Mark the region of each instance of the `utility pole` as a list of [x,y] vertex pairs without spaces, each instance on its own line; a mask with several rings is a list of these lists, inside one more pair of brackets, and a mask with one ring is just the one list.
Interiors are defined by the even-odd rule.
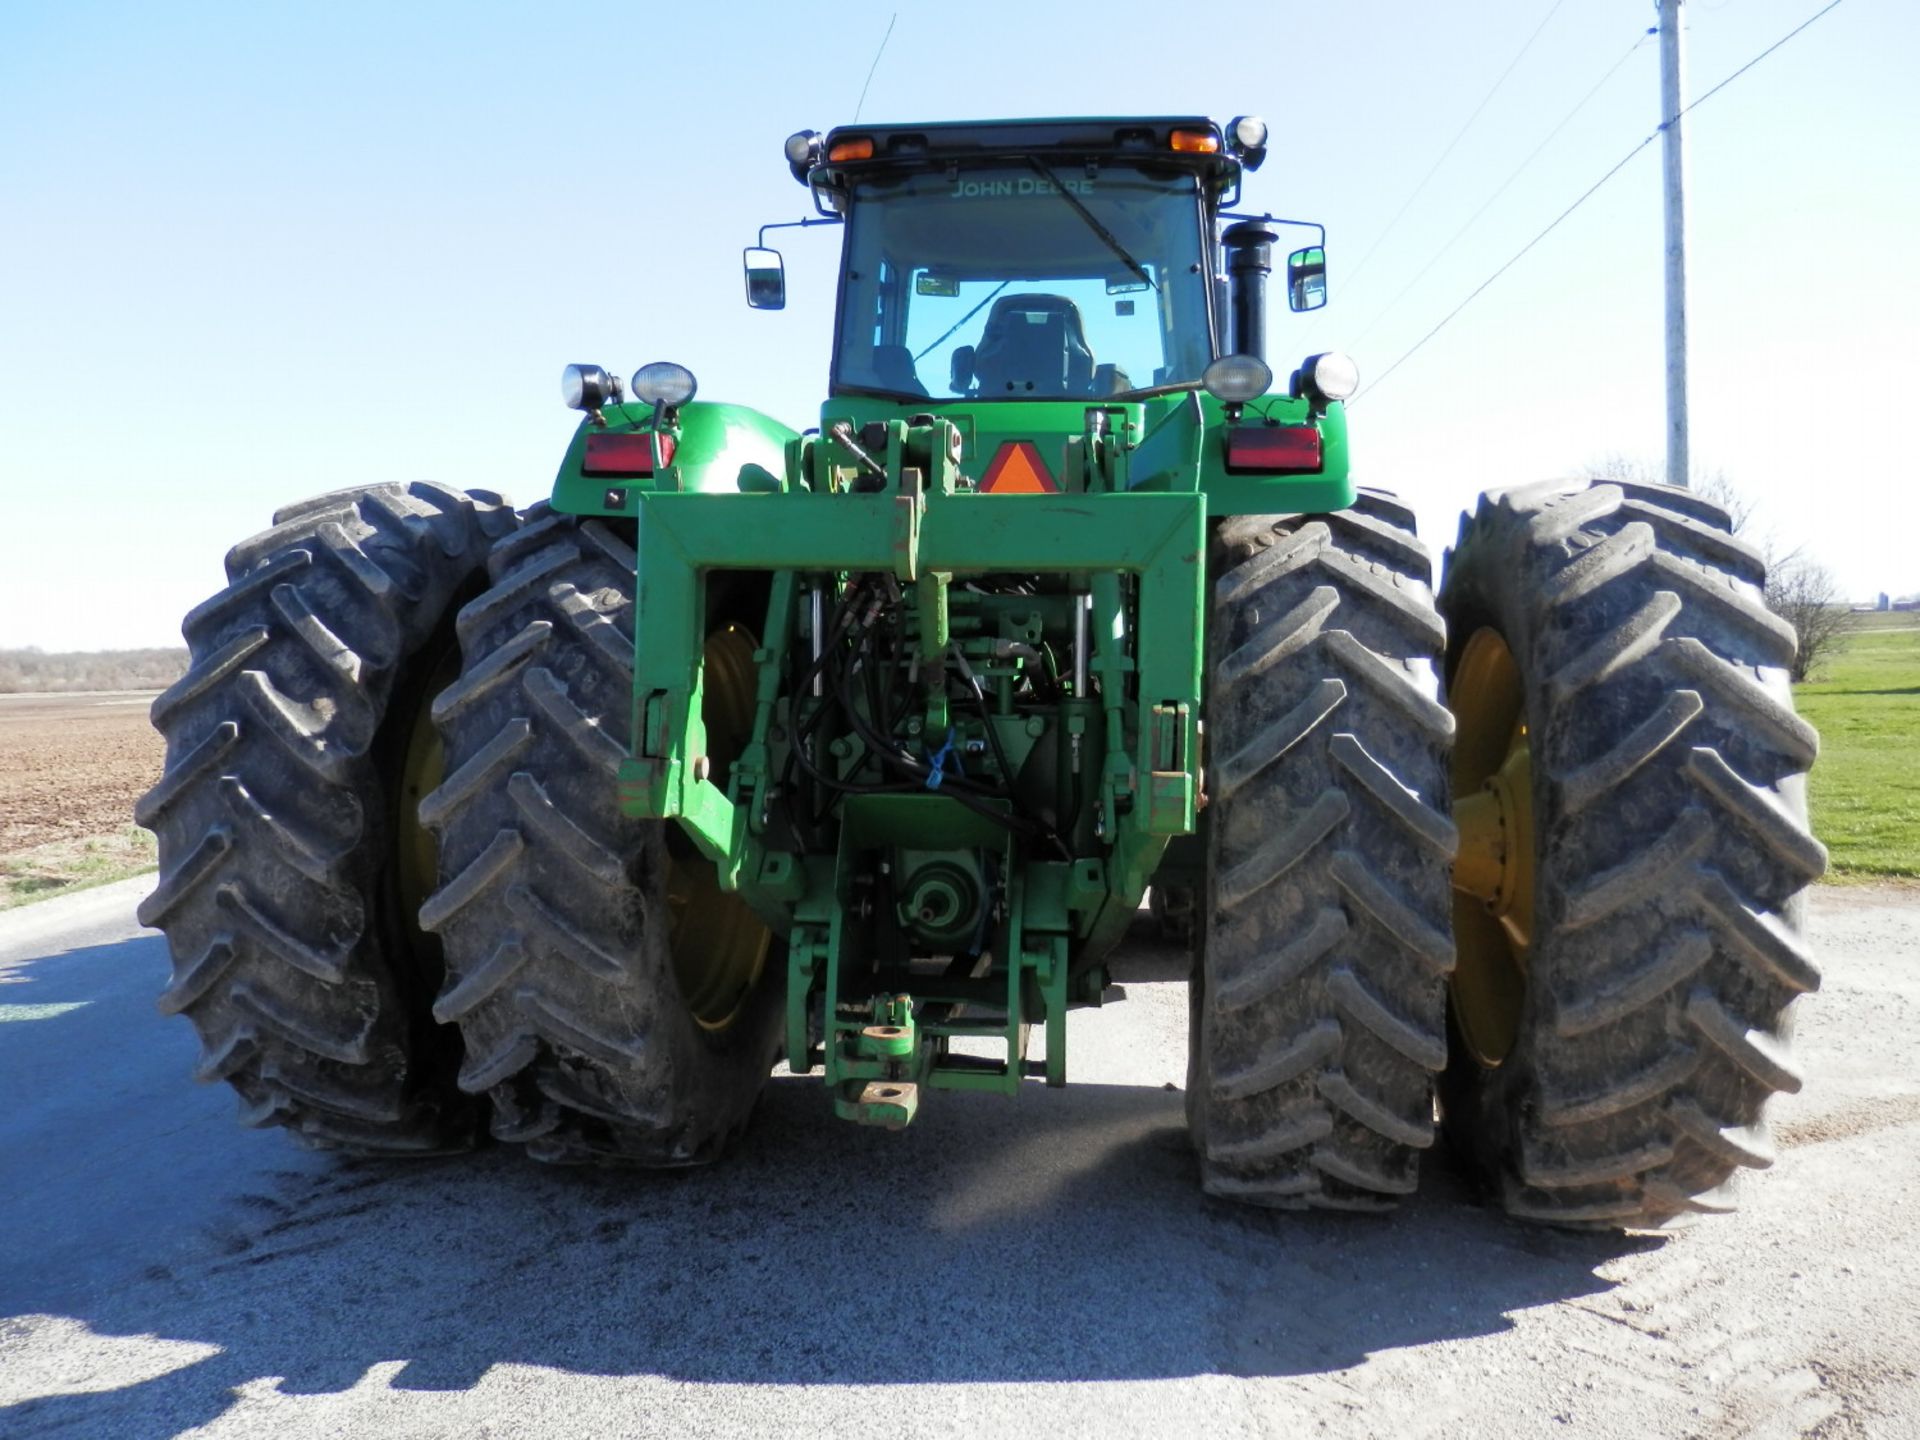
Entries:
[[1668,483],[1684,487],[1690,484],[1688,385],[1685,193],[1686,169],[1681,115],[1684,85],[1684,57],[1681,18],[1682,0],[1658,0],[1663,151],[1666,384],[1666,476]]

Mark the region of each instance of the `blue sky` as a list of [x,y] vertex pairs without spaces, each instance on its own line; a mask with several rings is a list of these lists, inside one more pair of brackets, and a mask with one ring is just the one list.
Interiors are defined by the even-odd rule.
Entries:
[[[1223,7],[869,3],[572,9],[484,4],[128,5],[10,1],[0,15],[0,645],[88,648],[174,643],[183,610],[220,584],[220,556],[285,501],[361,480],[432,478],[533,500],[545,493],[573,418],[556,399],[560,365],[592,360],[620,373],[659,357],[691,365],[706,397],[752,402],[795,425],[810,423],[823,392],[837,234],[789,232],[790,308],[753,314],[742,304],[738,253],[760,223],[805,213],[779,149],[788,132],[848,122],[890,14],[900,16],[865,103],[867,120],[1138,112],[1263,113],[1277,140],[1248,200],[1329,226],[1331,306],[1273,326],[1275,369],[1316,348],[1351,348],[1365,377],[1384,369],[1653,127],[1658,53],[1648,39],[1488,212],[1394,305],[1402,290],[1655,18],[1646,0],[1367,1]],[[1829,563],[1852,595],[1920,589],[1920,471],[1898,426],[1920,388],[1920,243],[1919,7],[1906,0],[1850,0],[1691,116],[1694,453],[1759,501],[1761,526]],[[1611,451],[1659,460],[1663,425],[1658,147],[1654,145],[1353,411],[1361,478],[1408,495],[1438,549],[1477,489],[1569,473]],[[1819,0],[1691,0],[1689,92],[1696,96],[1818,8]],[[1409,194],[1549,10],[1539,38],[1397,225]]]

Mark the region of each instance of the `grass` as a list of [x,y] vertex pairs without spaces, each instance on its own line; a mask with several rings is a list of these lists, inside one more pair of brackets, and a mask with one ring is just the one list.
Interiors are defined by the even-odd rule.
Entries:
[[1829,848],[1834,880],[1889,876],[1920,879],[1920,612],[1858,615],[1842,650],[1795,692],[1799,712],[1820,731],[1821,753],[1808,782],[1814,832]]
[[58,895],[111,883],[156,867],[155,841],[151,833],[130,824],[119,831],[82,840],[59,840],[0,857],[0,911]]

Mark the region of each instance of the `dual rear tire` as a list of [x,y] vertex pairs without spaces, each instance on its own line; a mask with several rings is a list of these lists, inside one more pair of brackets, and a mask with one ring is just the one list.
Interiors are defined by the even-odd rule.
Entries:
[[[190,671],[152,707],[168,748],[163,776],[135,813],[159,837],[160,881],[138,916],[167,933],[175,968],[159,1008],[189,1016],[202,1038],[198,1078],[230,1083],[247,1124],[284,1126],[309,1144],[369,1153],[436,1152],[466,1147],[483,1124],[541,1158],[682,1165],[712,1158],[744,1123],[771,1068],[780,1027],[782,966],[762,926],[734,900],[696,882],[712,870],[683,853],[668,827],[619,815],[614,777],[632,724],[633,550],[610,526],[536,509],[522,521],[497,497],[417,484],[362,486],[292,506],[228,555],[229,586],[186,617]],[[740,960],[726,974],[674,972],[670,940],[677,910],[720,917],[719,951]]]
[[1412,1190],[1439,1111],[1445,1136],[1492,1198],[1520,1217],[1573,1226],[1651,1226],[1730,1206],[1737,1174],[1772,1163],[1763,1113],[1769,1097],[1801,1085],[1790,1047],[1793,1000],[1820,980],[1802,935],[1802,891],[1826,863],[1806,824],[1804,777],[1818,740],[1793,711],[1786,675],[1796,638],[1763,604],[1764,564],[1711,503],[1670,486],[1549,484],[1487,495],[1464,523],[1436,606],[1409,511],[1369,492],[1338,515],[1236,518],[1217,532],[1210,660],[1208,868],[1195,982],[1188,1115],[1209,1192],[1268,1205],[1375,1209]]

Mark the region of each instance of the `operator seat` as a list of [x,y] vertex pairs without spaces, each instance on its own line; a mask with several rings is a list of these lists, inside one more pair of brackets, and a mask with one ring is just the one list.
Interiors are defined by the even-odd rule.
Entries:
[[875,344],[873,351],[872,368],[877,380],[884,388],[923,397],[929,393],[918,376],[910,348],[900,344]]
[[972,360],[981,398],[1032,393],[1044,395],[1081,395],[1090,393],[1094,370],[1093,358],[1086,341],[1079,308],[1068,298],[1051,294],[1034,293],[1005,296],[994,302]]

